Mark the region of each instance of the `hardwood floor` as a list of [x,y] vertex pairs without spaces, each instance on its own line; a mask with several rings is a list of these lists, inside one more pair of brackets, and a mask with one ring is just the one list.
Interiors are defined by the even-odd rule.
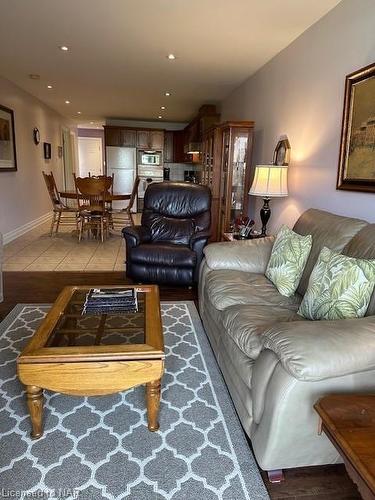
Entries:
[[[5,272],[3,276],[5,297],[4,302],[0,304],[0,320],[4,318],[17,303],[52,303],[64,286],[78,284],[123,284],[128,282],[123,272]],[[355,486],[348,476],[343,465],[334,465],[331,466],[307,467],[285,471],[285,481],[280,484],[270,484],[265,473],[261,471],[271,499],[280,500],[353,500],[361,498]],[[197,301],[197,292],[186,288],[168,287],[161,287],[160,292],[161,300],[192,300]]]

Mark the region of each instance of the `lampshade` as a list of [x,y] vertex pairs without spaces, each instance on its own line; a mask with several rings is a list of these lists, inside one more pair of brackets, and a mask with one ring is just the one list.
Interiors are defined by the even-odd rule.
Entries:
[[267,165],[257,165],[255,171],[254,179],[250,189],[249,194],[266,198],[271,197],[283,197],[288,195],[287,180],[287,172],[288,168],[287,166]]

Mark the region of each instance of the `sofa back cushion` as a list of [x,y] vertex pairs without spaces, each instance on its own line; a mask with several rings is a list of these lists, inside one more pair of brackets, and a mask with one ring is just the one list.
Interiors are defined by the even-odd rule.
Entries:
[[[343,254],[351,257],[367,259],[375,259],[375,224],[368,224],[357,233],[348,243],[345,247],[342,252]],[[370,301],[370,303],[365,316],[375,315],[375,292],[374,292]]]
[[[345,247],[350,241],[360,230],[369,224],[362,220],[337,215],[324,211],[316,209],[309,209],[302,214],[295,224],[293,230],[299,234],[304,235],[312,234],[312,248],[303,273],[297,292],[303,296],[306,292],[310,275],[320,253],[323,247],[326,247],[337,252],[342,252]],[[361,255],[360,257],[367,258]]]

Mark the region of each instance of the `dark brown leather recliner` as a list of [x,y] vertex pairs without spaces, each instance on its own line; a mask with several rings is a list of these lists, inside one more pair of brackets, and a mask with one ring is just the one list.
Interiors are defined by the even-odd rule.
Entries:
[[210,221],[211,193],[208,187],[194,184],[171,182],[150,184],[145,193],[144,206],[141,222],[141,226],[125,227],[122,232],[126,242],[126,252],[127,260],[126,275],[136,281],[161,284],[191,285],[198,280],[198,273],[203,254],[203,249],[209,238]]

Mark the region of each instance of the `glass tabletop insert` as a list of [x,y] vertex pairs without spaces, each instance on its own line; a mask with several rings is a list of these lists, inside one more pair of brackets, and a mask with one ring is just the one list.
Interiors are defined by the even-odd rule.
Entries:
[[90,290],[89,288],[84,290],[76,290],[73,294],[48,338],[45,347],[93,346],[98,345],[110,345],[141,344],[145,344],[145,292],[137,292],[138,308],[136,312],[108,312],[104,314],[96,314],[84,313],[84,307],[87,295]]

